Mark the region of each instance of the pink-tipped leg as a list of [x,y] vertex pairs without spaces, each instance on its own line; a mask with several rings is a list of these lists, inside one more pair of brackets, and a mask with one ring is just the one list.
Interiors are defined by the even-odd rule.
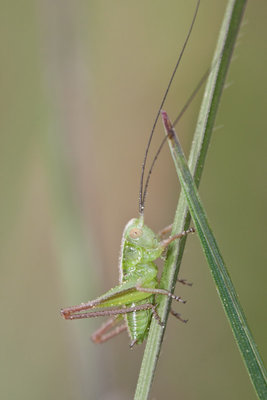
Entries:
[[175,240],[187,235],[187,234],[196,232],[194,228],[189,228],[189,229],[178,234],[171,236],[168,238],[161,241],[161,243],[160,243],[163,248],[166,248],[169,244]]
[[91,339],[94,343],[99,344],[103,343],[114,337],[127,330],[127,326],[125,322],[117,326],[115,325],[120,322],[120,318],[116,317],[112,317],[107,321],[97,330],[91,335]]

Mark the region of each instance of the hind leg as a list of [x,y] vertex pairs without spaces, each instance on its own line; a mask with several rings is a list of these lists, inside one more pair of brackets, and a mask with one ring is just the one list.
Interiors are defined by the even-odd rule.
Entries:
[[127,326],[125,322],[117,326],[116,325],[122,320],[121,316],[116,316],[118,317],[113,317],[111,318],[103,324],[102,324],[100,328],[94,332],[91,336],[91,339],[93,342],[98,344],[103,343],[116,336],[127,329]]

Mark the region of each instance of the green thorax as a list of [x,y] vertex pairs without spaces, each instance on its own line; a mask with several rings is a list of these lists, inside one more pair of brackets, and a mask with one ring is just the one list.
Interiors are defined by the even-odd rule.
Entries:
[[[120,279],[121,283],[131,281],[135,282],[142,287],[151,288],[156,288],[158,284],[157,279],[158,269],[156,265],[153,261],[160,257],[163,250],[158,238],[153,231],[144,224],[143,217],[130,220],[124,229],[121,249],[120,272]],[[136,343],[142,343],[147,336],[152,315],[151,309],[142,311],[134,311],[124,316],[127,322],[128,332],[132,341]],[[132,307],[138,305],[150,303],[154,303],[154,295],[144,292],[139,292],[140,296],[138,301],[130,302],[126,305]]]
[[161,246],[158,238],[153,231],[144,224],[143,217],[131,219],[126,226],[123,233],[121,253],[120,268],[121,282],[133,279],[140,279],[147,282],[156,278],[158,271],[157,266],[152,262],[161,256],[163,249]]

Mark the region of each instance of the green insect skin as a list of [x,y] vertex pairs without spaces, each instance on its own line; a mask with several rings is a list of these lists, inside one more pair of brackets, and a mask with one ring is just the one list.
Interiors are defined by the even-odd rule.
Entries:
[[[155,295],[163,295],[168,296],[178,301],[184,302],[182,299],[163,289],[159,289],[157,277],[158,269],[154,261],[161,256],[166,247],[174,240],[193,232],[193,228],[160,241],[160,236],[156,234],[144,224],[143,216],[130,220],[124,229],[121,246],[121,252],[119,268],[120,274],[120,284],[94,300],[79,305],[66,308],[61,310],[62,318],[71,320],[103,316],[110,316],[111,318],[91,336],[92,340],[96,343],[102,343],[127,329],[131,340],[130,346],[141,343],[147,338],[152,316],[156,319],[161,326],[162,324],[156,310],[156,306]],[[162,231],[164,235],[172,228],[169,227]],[[122,325],[116,326],[124,317],[125,322]],[[177,313],[172,312],[172,314],[183,321]]]
[[[158,287],[158,283],[157,279],[158,269],[156,265],[153,261],[160,257],[164,249],[155,233],[145,225],[142,217],[129,221],[124,230],[122,240],[120,264],[120,282],[122,286],[126,282],[135,282],[143,288],[152,288],[154,289]],[[148,310],[134,311],[125,315],[125,319],[127,323],[128,332],[132,343],[141,344],[146,338],[148,333],[152,315],[151,309]],[[155,295],[143,292],[136,292],[137,298],[125,304],[128,307],[134,307],[143,304],[155,304]]]

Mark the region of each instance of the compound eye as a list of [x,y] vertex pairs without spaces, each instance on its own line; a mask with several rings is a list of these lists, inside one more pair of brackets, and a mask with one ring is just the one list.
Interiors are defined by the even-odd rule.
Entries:
[[141,237],[143,233],[142,229],[136,228],[132,228],[129,233],[129,234],[132,239],[136,239]]

